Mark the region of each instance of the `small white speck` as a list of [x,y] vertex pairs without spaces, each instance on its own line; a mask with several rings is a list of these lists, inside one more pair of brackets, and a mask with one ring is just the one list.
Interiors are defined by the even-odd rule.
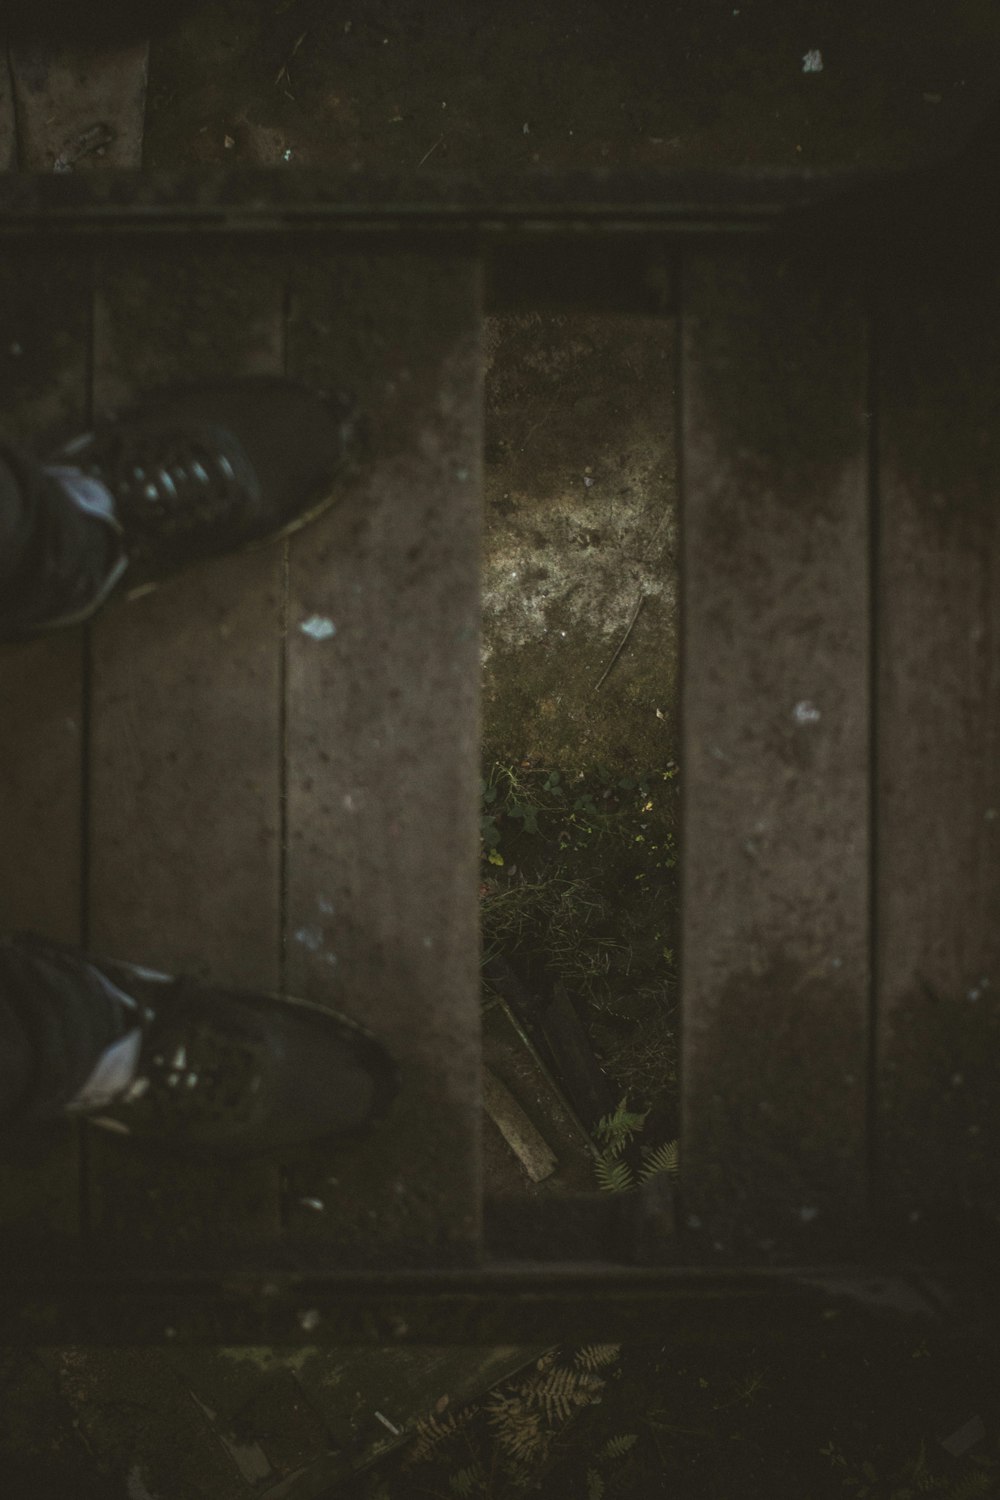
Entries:
[[795,705],[792,715],[796,722],[800,724],[810,724],[818,722],[821,716],[819,711],[809,700],[802,700]]
[[950,1078],[951,1086],[958,1087],[964,1084],[964,1075],[960,1072],[954,1072]]
[[171,1062],[170,1066],[174,1069],[180,1070],[186,1068],[186,1048],[182,1045],[177,1048]]
[[149,1087],[149,1081],[148,1077],[137,1077],[132,1084],[124,1096],[124,1102],[130,1102],[141,1097],[145,1093]]
[[522,128],[522,132],[525,136],[530,133],[530,127],[529,122],[525,122]]
[[299,624],[299,628],[301,632],[318,641],[332,638],[336,633],[336,627],[333,621],[328,618],[315,614]]
[[347,812],[354,812],[356,807],[353,795],[347,792],[342,799],[342,805]]
[[314,927],[302,927],[295,932],[294,936],[296,941],[304,946],[311,952],[318,952],[322,945],[323,936],[320,930]]
[[327,951],[323,953],[323,960],[328,966],[333,967],[337,966],[338,960],[337,955],[331,952]]
[[799,1209],[799,1218],[804,1223],[814,1221],[818,1216],[819,1210],[815,1207],[809,1206],[804,1206]]
[[91,1123],[98,1125],[116,1133],[125,1134],[131,1134],[131,1130],[129,1126],[123,1122],[111,1117],[99,1116],[91,1116]]
[[324,1210],[324,1204],[322,1200],[314,1197],[303,1197],[298,1200],[301,1205],[318,1212]]
[[282,161],[288,162],[292,160],[292,148],[286,148],[282,154]]
[[320,1315],[317,1309],[308,1309],[301,1312],[298,1320],[300,1325],[304,1331],[309,1332],[315,1329],[318,1325],[320,1321]]
[[228,134],[224,136],[224,147],[227,149],[232,149],[235,145],[235,141],[233,137]]
[[189,1072],[186,1078],[186,1085],[189,1089],[195,1087],[198,1081],[198,1074],[193,1072]]
[[512,579],[516,579],[518,575],[516,570],[512,570],[510,574]]
[[180,1073],[170,1073],[167,1078],[167,1083],[169,1087],[176,1087],[180,1081]]
[[326,896],[321,896],[317,898],[317,906],[321,913],[329,915],[333,913],[333,906],[331,901]]
[[593,476],[585,475],[583,480],[585,487],[589,488],[593,486],[594,482]]
[[981,990],[979,987],[972,987],[967,992],[967,999],[971,1002],[975,1003],[980,998]]
[[817,49],[811,49],[802,57],[802,71],[806,73],[813,73],[823,71],[823,61],[821,52]]
[[401,1435],[403,1429],[397,1426],[393,1423],[380,1412],[376,1410],[373,1415],[394,1435],[397,1436]]

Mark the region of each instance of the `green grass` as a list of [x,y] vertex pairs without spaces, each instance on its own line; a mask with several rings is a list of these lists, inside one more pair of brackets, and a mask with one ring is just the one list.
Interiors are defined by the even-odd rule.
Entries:
[[580,769],[491,762],[483,769],[481,825],[481,905],[484,961],[500,954],[532,981],[565,987],[588,1026],[596,1051],[615,1080],[633,1095],[637,1108],[647,1108],[675,1084],[674,1008],[676,983],[678,767],[672,762],[638,777],[618,776],[599,767]]

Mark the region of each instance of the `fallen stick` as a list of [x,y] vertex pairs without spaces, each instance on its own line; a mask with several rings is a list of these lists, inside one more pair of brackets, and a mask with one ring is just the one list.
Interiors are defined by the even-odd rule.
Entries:
[[483,1068],[483,1103],[487,1113],[499,1129],[505,1141],[518,1158],[532,1181],[538,1182],[550,1176],[556,1170],[557,1158],[505,1085],[489,1069]]

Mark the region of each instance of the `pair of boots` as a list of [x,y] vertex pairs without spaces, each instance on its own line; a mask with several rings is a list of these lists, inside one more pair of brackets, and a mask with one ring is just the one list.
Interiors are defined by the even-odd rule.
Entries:
[[[100,960],[27,934],[0,941],[0,1128],[74,1113],[105,1129],[180,1148],[236,1155],[283,1149],[357,1130],[385,1113],[398,1087],[394,1066],[386,1051],[364,1028],[320,1006],[288,997],[221,988],[118,961]],[[288,380],[261,377],[193,385],[159,393],[136,411],[79,437],[40,463],[12,449],[0,450],[0,640],[17,641],[89,619],[112,594],[137,595],[196,561],[284,537],[331,505],[337,479],[351,459],[357,416],[350,399],[324,397]]]

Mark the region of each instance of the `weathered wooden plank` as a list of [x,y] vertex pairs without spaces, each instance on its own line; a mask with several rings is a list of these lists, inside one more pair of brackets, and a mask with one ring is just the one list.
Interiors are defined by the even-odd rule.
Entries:
[[[85,741],[83,631],[72,630],[26,644],[0,647],[0,825],[3,855],[0,865],[0,931],[33,930],[65,943],[81,941],[82,796],[81,755]],[[50,443],[81,429],[86,417],[91,257],[35,249],[6,256],[0,268],[0,368],[3,439],[43,454]],[[0,1194],[7,1231],[16,1222],[24,1235],[52,1231],[74,1235],[79,1229],[78,1133],[68,1124],[0,1145]]]
[[22,170],[40,172],[63,172],[105,168],[136,169],[141,168],[149,41],[83,49],[56,48],[44,42],[21,43],[11,48],[10,63],[17,114],[18,153]]
[[991,254],[963,258],[960,251],[923,279],[897,271],[881,300],[878,339],[881,522],[878,591],[878,969],[879,1189],[885,1201],[919,1219],[932,1206],[1000,1213],[998,1046],[1000,1039],[1000,644],[1000,433],[1000,283]]
[[[93,950],[254,988],[273,989],[279,980],[282,547],[278,546],[199,567],[145,597],[109,609],[94,631],[92,728],[90,937]],[[244,250],[191,253],[180,246],[107,252],[100,261],[95,323],[95,405],[115,409],[144,388],[168,380],[281,370],[284,290],[280,265]],[[261,1236],[277,1226],[277,1169],[257,1164],[240,1170],[150,1158],[130,1143],[95,1133],[94,1230],[158,1247],[211,1235]]]
[[0,173],[14,170],[16,163],[16,130],[13,85],[6,54],[5,37],[0,31]]
[[858,303],[804,262],[767,253],[741,260],[695,254],[684,264],[682,405],[684,520],[683,691],[684,775],[682,1161],[684,1209],[719,1246],[775,1242],[804,1224],[815,1239],[863,1202],[865,1166],[866,1022],[868,999],[868,542],[864,325]]
[[[287,729],[287,983],[290,990],[334,1005],[366,1022],[396,1055],[404,1080],[389,1123],[365,1141],[348,1143],[290,1176],[289,1223],[329,1237],[331,1252],[350,1260],[463,1259],[474,1253],[480,1236],[478,955],[476,879],[478,839],[478,554],[481,466],[480,276],[474,260],[387,256],[334,259],[315,254],[294,260],[288,367],[317,386],[354,390],[368,421],[370,452],[335,511],[290,546]],[[333,634],[302,629],[314,617],[332,622]],[[299,1203],[311,1197],[325,1204],[325,1217]]]

